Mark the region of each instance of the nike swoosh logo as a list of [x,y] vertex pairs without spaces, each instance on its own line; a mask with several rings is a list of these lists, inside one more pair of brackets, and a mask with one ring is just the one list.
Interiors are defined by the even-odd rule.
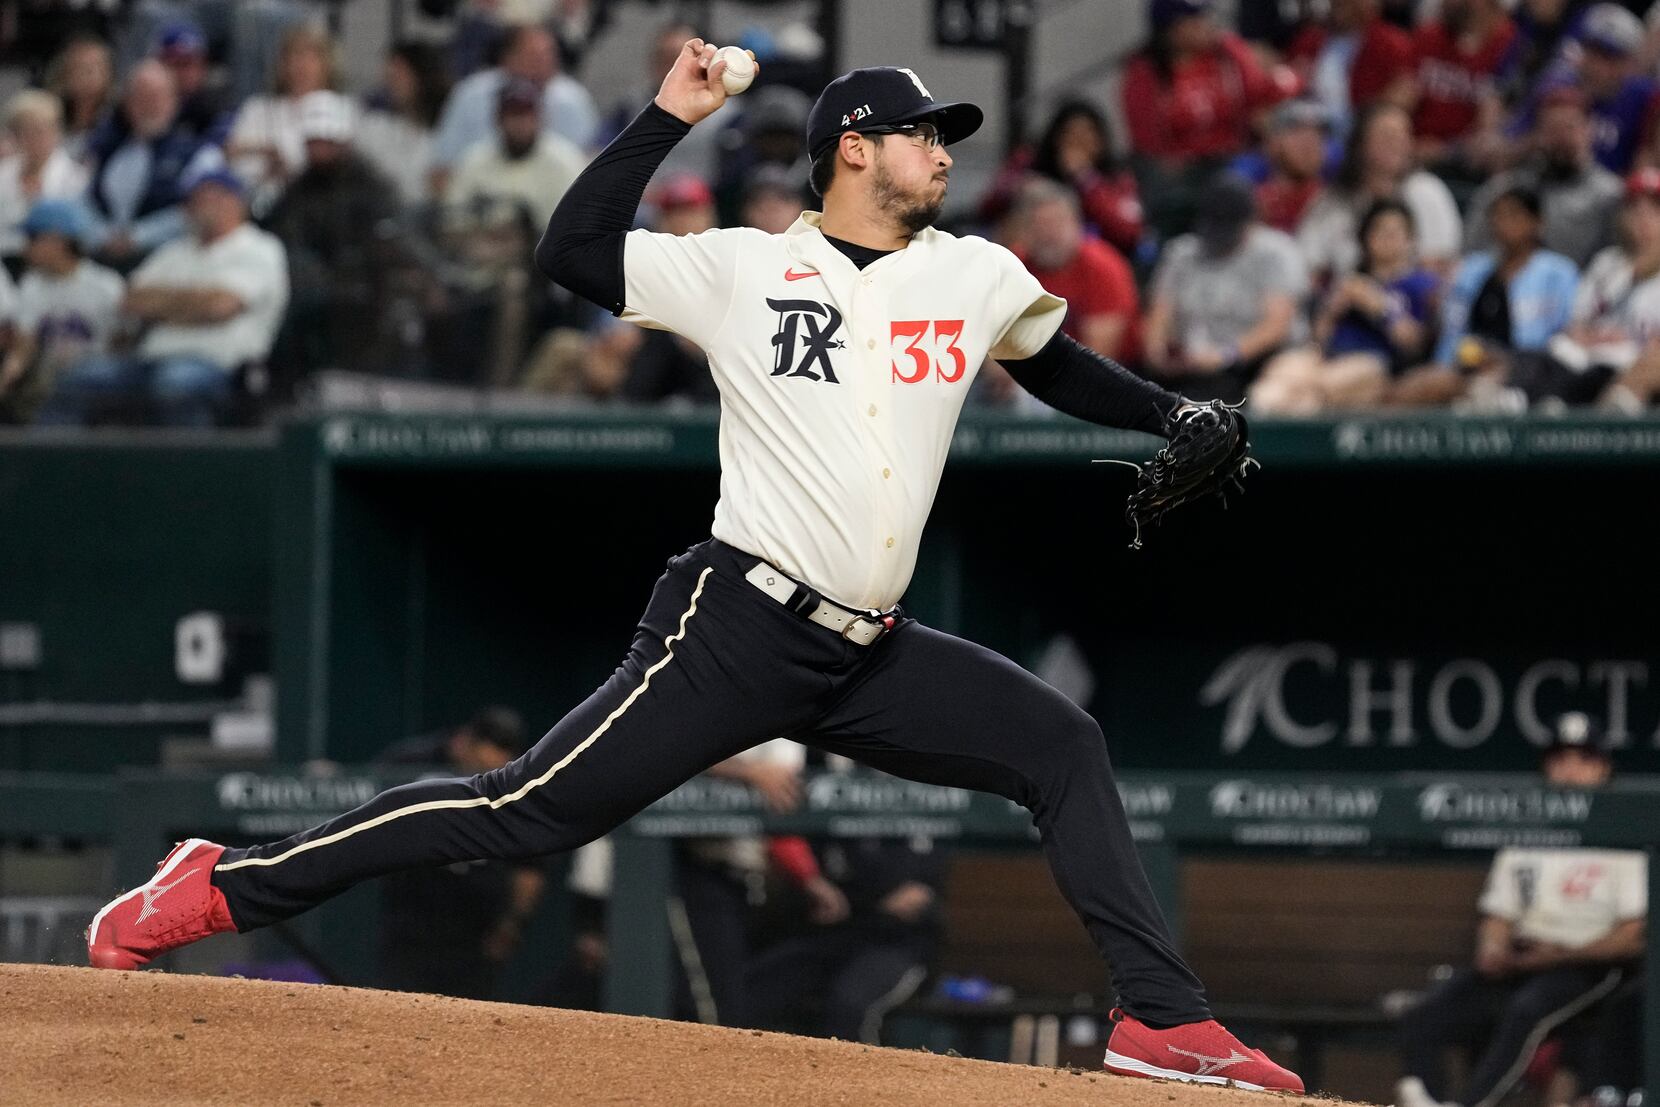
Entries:
[[143,901],[143,906],[135,921],[142,922],[154,915],[159,913],[159,909],[155,908],[154,904],[161,896],[198,871],[199,867],[188,871],[169,884],[141,890]]
[[786,281],[795,281],[812,277],[820,276],[821,274],[816,271],[809,271],[797,273],[791,269],[787,269],[784,277]]

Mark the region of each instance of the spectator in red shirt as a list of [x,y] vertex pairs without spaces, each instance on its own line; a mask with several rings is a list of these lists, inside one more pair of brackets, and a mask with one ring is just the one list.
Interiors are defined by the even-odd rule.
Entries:
[[1148,16],[1151,32],[1148,42],[1125,66],[1121,84],[1122,104],[1131,139],[1133,164],[1149,222],[1166,238],[1181,233],[1191,225],[1198,193],[1224,163],[1250,145],[1257,115],[1295,89],[1295,76],[1287,69],[1267,70],[1244,41],[1220,28],[1212,17],[1210,0],[1149,0]]
[[1323,106],[1313,100],[1295,100],[1279,105],[1271,119],[1266,150],[1271,167],[1271,176],[1256,188],[1256,201],[1259,217],[1263,223],[1289,234],[1295,234],[1304,214],[1323,187],[1322,171],[1326,158],[1328,116]]
[[1498,89],[1518,33],[1501,0],[1442,0],[1440,19],[1422,25],[1417,35],[1419,97],[1413,122],[1420,159],[1441,173],[1475,178],[1492,169],[1504,146],[1500,128],[1502,106]]
[[1381,99],[1410,107],[1416,94],[1417,54],[1410,34],[1382,19],[1379,0],[1333,0],[1326,25],[1307,28],[1292,44],[1289,53],[1312,97],[1325,106],[1338,133],[1346,133],[1354,113]]
[[1048,292],[1067,300],[1068,310],[1061,329],[1075,340],[1105,356],[1123,362],[1135,360],[1139,353],[1137,327],[1139,300],[1130,265],[1109,245],[1086,234],[1076,192],[1051,180],[1032,180],[1021,190],[1015,210],[1019,233],[1014,252]]
[[1143,233],[1143,214],[1135,178],[1119,162],[1114,153],[1112,137],[1105,115],[1087,100],[1069,100],[1058,106],[1037,145],[1018,148],[1004,163],[980,207],[980,219],[996,224],[1009,215],[1023,186],[1035,177],[1047,178],[1075,191],[1085,219],[1106,242],[1129,257],[1136,253]]
[[1217,159],[1235,155],[1250,143],[1254,115],[1284,95],[1273,74],[1264,68],[1244,41],[1218,27],[1211,14],[1209,0],[1150,0],[1148,17],[1152,30],[1149,43],[1128,62],[1122,78],[1122,97],[1133,148],[1139,154],[1173,164],[1196,159]]

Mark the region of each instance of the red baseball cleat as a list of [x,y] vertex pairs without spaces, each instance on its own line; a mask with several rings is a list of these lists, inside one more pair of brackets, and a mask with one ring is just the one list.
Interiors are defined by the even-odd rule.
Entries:
[[1104,1070],[1115,1074],[1170,1079],[1216,1085],[1231,1085],[1248,1090],[1270,1090],[1303,1093],[1305,1089],[1300,1077],[1271,1061],[1262,1051],[1246,1047],[1216,1021],[1210,1020],[1157,1030],[1116,1009],[1112,1014],[1115,1023],[1104,1060]]
[[223,894],[210,883],[210,873],[225,848],[202,839],[190,839],[177,845],[161,863],[151,881],[114,899],[99,911],[86,931],[89,964],[96,968],[134,970],[162,953],[213,934],[235,930]]

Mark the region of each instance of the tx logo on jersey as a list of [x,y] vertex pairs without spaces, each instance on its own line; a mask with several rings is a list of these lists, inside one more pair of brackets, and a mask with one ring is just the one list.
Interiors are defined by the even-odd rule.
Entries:
[[811,380],[825,380],[833,384],[839,383],[830,360],[830,350],[846,348],[846,341],[835,336],[842,324],[842,316],[834,306],[810,300],[778,299],[766,298],[767,305],[779,313],[778,330],[770,341],[776,352],[771,376],[805,377]]

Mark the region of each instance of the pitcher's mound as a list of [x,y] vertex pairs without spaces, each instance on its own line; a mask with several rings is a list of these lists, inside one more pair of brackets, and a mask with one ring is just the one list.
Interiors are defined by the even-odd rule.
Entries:
[[753,1105],[866,1105],[1196,1107],[1294,1107],[1314,1100],[951,1058],[922,1053],[646,1019],[356,989],[175,975],[0,964],[0,1101],[9,1104],[229,1105],[478,1104],[534,1103],[541,1107],[642,1104],[676,1107]]

